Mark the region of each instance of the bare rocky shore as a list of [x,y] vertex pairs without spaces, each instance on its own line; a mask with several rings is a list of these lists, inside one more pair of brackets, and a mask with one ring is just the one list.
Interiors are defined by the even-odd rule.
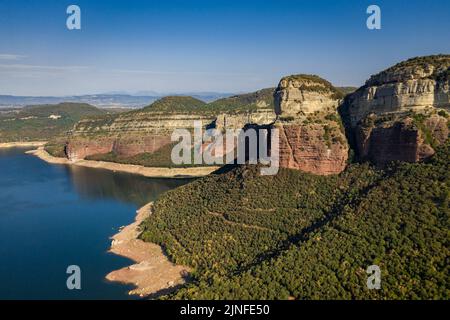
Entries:
[[146,177],[161,178],[191,178],[205,176],[220,168],[218,167],[204,167],[182,168],[147,167],[136,165],[122,164],[102,161],[84,160],[71,161],[71,160],[64,158],[52,157],[42,146],[37,149],[26,152],[32,154],[49,163],[56,164],[63,164],[94,168],[98,168],[121,172],[141,175]]
[[142,241],[138,237],[140,233],[139,228],[139,224],[151,214],[153,203],[149,203],[137,211],[135,222],[122,228],[119,233],[113,236],[110,252],[131,259],[137,263],[110,273],[106,276],[106,280],[128,284],[132,284],[137,287],[129,292],[130,295],[138,295],[141,297],[155,297],[161,294],[169,293],[186,282],[189,272],[189,268],[183,266],[172,264],[164,253],[161,247],[155,244]]
[[[133,260],[135,264],[113,271],[106,276],[106,280],[127,284],[131,284],[136,287],[128,293],[132,295],[139,295],[140,297],[153,298],[163,294],[167,294],[186,282],[189,277],[190,268],[173,264],[165,254],[160,246],[153,243],[148,243],[138,239],[140,233],[139,225],[151,214],[153,203],[149,203],[137,211],[137,215],[133,223],[122,228],[119,233],[112,237],[110,252]],[[51,156],[41,144],[38,149],[25,152],[34,155],[51,164],[61,164],[104,169],[142,175],[148,177],[173,178],[198,177],[208,175],[219,167],[179,168],[151,168],[134,165],[129,165],[98,161],[84,160],[72,161],[68,159]]]
[[23,147],[40,147],[46,144],[46,141],[29,141],[27,142],[14,142],[0,143],[0,148],[4,148]]

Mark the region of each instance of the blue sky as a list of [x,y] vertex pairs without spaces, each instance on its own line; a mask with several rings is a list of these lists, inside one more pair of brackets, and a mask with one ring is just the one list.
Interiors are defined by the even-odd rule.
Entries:
[[[450,0],[391,0],[387,1],[343,0],[273,0],[225,0],[170,0],[148,1],[128,0],[90,1],[82,0],[0,0],[0,94],[31,95],[62,95],[98,93],[120,91],[133,93],[141,91],[174,92],[196,92],[207,91],[230,92],[245,92],[276,85],[281,76],[298,73],[312,73],[320,75],[336,85],[362,85],[370,75],[406,58],[427,54],[450,53]],[[382,29],[374,31],[366,29],[366,8],[371,4],[380,5],[382,12]],[[71,3],[81,7],[82,29],[69,31],[66,27],[66,9]]]

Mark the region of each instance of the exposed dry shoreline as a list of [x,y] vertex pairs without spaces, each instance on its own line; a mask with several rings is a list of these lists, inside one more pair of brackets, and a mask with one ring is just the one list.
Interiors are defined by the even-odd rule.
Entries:
[[[151,202],[137,211],[137,215],[134,222],[122,228],[117,234],[112,237],[110,252],[133,260],[136,264],[110,272],[105,278],[110,281],[135,285],[135,289],[129,291],[129,295],[137,295],[150,298],[173,291],[187,281],[190,268],[172,263],[165,254],[159,245],[142,241],[138,237],[140,233],[139,226],[152,212],[153,203]],[[44,149],[43,144],[39,144],[39,149],[27,151],[26,153],[34,155],[51,164],[61,164],[104,169],[137,174],[148,177],[172,178],[198,177],[207,175],[219,168],[217,167],[179,168],[153,168],[134,165],[128,165],[99,161],[85,160],[73,161],[63,158],[53,157]]]
[[39,147],[43,146],[48,142],[44,141],[31,141],[27,142],[14,142],[0,143],[0,148],[4,148],[23,147]]
[[49,163],[54,164],[62,164],[93,168],[98,168],[121,172],[141,175],[146,177],[161,178],[192,178],[205,176],[220,168],[218,167],[205,167],[183,168],[146,167],[138,165],[120,164],[111,162],[88,160],[81,160],[73,161],[63,158],[53,157],[41,146],[35,150],[27,151],[28,154],[32,154]]
[[134,260],[136,264],[109,273],[106,277],[107,280],[128,284],[132,284],[137,287],[129,292],[130,295],[138,295],[142,297],[150,297],[155,296],[161,293],[167,293],[174,290],[179,286],[185,283],[190,269],[188,267],[172,264],[159,246],[155,244],[142,241],[138,237],[140,233],[139,228],[139,224],[151,214],[153,203],[149,203],[137,211],[136,221],[125,227],[118,233],[112,237],[112,242],[110,252]]

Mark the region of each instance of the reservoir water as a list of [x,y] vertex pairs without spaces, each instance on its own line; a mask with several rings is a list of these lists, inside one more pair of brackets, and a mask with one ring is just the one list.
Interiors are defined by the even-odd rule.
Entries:
[[[116,233],[121,226],[131,223],[134,219],[137,209],[146,203],[155,199],[164,192],[189,182],[189,180],[169,179],[151,179],[138,176],[97,169],[48,164],[33,156],[24,154],[25,149],[16,148],[12,149],[0,149],[0,299],[133,299],[126,294],[130,287],[108,282],[103,278],[111,271],[129,265],[132,261],[106,252],[110,244],[109,237]],[[66,284],[68,276],[66,272],[68,265],[78,265],[81,270],[81,290],[68,290]]]

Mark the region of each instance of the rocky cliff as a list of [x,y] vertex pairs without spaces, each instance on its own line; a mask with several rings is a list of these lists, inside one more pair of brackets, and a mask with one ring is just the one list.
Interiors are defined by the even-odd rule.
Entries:
[[66,153],[69,159],[74,160],[83,159],[88,156],[100,154],[113,153],[118,156],[129,157],[143,153],[152,153],[164,146],[171,143],[171,135],[174,129],[181,128],[192,129],[195,121],[201,121],[204,127],[216,119],[211,115],[188,114],[185,110],[178,113],[174,111],[163,112],[144,108],[145,109],[128,112],[108,117],[101,117],[83,120],[77,123],[73,129],[70,137],[66,146]]
[[174,129],[184,129],[193,130],[194,121],[201,121],[203,127],[215,127],[221,130],[229,128],[235,129],[242,128],[248,123],[263,124],[272,123],[276,118],[273,108],[273,89],[265,89],[255,93],[236,96],[219,100],[209,104],[191,97],[165,97],[142,109],[125,113],[82,120],[75,125],[66,145],[66,153],[68,158],[72,160],[83,159],[90,156],[110,153],[122,158],[130,157],[140,154],[152,153],[172,143],[171,136]]
[[450,107],[450,54],[409,59],[371,77],[365,85],[343,99],[342,91],[332,86],[328,81],[313,75],[295,75],[282,78],[277,88],[270,88],[247,94],[238,95],[208,103],[189,97],[165,97],[142,109],[121,114],[101,116],[83,120],[76,124],[66,146],[66,154],[71,160],[81,159],[91,155],[105,154],[123,158],[164,150],[166,160],[171,158],[167,155],[171,142],[171,134],[175,128],[193,129],[194,120],[200,120],[205,128],[215,127],[222,131],[228,128],[237,129],[252,125],[273,125],[280,130],[280,166],[319,174],[336,174],[345,169],[349,148],[347,137],[361,160],[369,160],[380,166],[394,160],[414,162],[423,160],[434,154],[436,148],[448,138],[448,123]]
[[343,114],[347,121],[351,138],[355,143],[355,148],[361,160],[367,159],[379,165],[395,160],[414,162],[425,159],[434,154],[434,148],[445,141],[448,135],[447,118],[447,113],[450,109],[450,55],[439,55],[415,58],[400,63],[371,77],[365,85],[349,96],[343,108]]
[[344,130],[337,112],[338,107],[342,94],[327,81],[316,76],[306,75],[297,75],[282,78],[275,92],[275,110],[280,119],[274,124],[280,131],[280,166],[323,175],[340,173],[345,168],[348,156],[348,145],[345,138]]

